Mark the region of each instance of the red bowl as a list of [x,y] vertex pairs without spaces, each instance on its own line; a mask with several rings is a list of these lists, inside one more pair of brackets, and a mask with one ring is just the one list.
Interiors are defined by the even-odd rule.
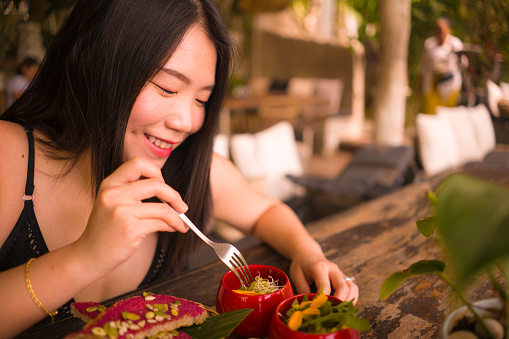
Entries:
[[[276,309],[271,320],[268,333],[268,339],[286,339],[290,338],[295,339],[360,339],[360,332],[357,330],[349,328],[341,330],[336,332],[323,334],[310,334],[292,330],[285,324],[282,321],[278,314],[285,315],[290,308],[294,300],[297,299],[299,303],[301,302],[305,295],[306,294],[300,294],[287,299],[279,304]],[[333,305],[337,305],[343,301],[333,296],[328,296],[328,299]],[[318,294],[315,293],[308,293],[308,299],[311,300]]]
[[240,283],[238,279],[232,271],[228,271],[223,277],[219,286],[216,299],[216,308],[219,313],[227,312],[239,309],[249,308],[253,310],[237,327],[234,331],[237,334],[248,337],[266,337],[270,322],[275,309],[282,301],[294,295],[290,282],[286,274],[278,268],[264,265],[249,265],[249,269],[254,278],[259,275],[266,280],[269,276],[278,281],[278,285],[283,286],[278,291],[263,295],[244,295],[233,291],[240,288]]

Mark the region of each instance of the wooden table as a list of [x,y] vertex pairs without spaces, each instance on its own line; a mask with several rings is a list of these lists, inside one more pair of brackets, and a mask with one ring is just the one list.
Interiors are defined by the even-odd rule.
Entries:
[[[413,184],[390,194],[335,215],[307,225],[309,231],[322,246],[328,258],[338,264],[345,274],[354,276],[360,289],[360,316],[369,319],[372,329],[362,334],[362,338],[437,338],[439,329],[444,318],[449,312],[461,304],[450,297],[449,290],[441,280],[434,276],[415,277],[405,283],[397,292],[384,302],[379,300],[379,289],[385,278],[395,271],[404,269],[416,261],[424,259],[433,259],[441,256],[433,238],[424,238],[417,230],[415,221],[428,215],[430,208],[424,192],[437,187],[439,179]],[[163,282],[153,285],[146,289],[158,294],[168,294],[214,306],[217,288],[223,274],[228,271],[225,265],[217,261],[192,270]],[[68,318],[52,325],[47,321],[34,326],[23,334],[19,338],[61,338],[69,333],[80,329],[83,324],[78,319]],[[290,263],[265,245],[258,245],[242,251],[249,263],[273,265],[288,272]],[[486,279],[479,279],[468,290],[467,297],[470,301],[494,296]],[[509,184],[509,171],[477,170],[481,177],[489,178],[500,183]],[[139,295],[141,290],[119,297],[123,298],[133,295]],[[106,305],[111,304],[115,300],[110,300]]]

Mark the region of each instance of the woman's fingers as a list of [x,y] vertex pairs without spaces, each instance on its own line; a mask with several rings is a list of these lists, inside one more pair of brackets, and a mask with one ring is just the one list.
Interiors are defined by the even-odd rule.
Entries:
[[148,160],[144,158],[140,157],[136,157],[124,163],[108,177],[104,179],[103,184],[104,186],[108,187],[111,185],[115,186],[124,184],[128,182],[132,182],[137,181],[141,178],[155,178],[162,182],[164,182],[160,168]]
[[85,230],[76,243],[76,248],[82,252],[84,257],[88,257],[88,264],[95,266],[97,271],[104,275],[108,273],[135,253],[147,235],[160,231],[169,232],[187,232],[188,228],[171,208],[163,203],[142,203],[143,200],[154,197],[166,201],[180,211],[186,212],[187,208],[179,193],[165,183],[159,168],[147,160],[140,158],[135,158],[122,165],[102,182]]
[[337,272],[340,274],[334,274],[331,278],[332,286],[334,286],[335,291],[334,296],[344,301],[348,301],[354,299],[354,305],[358,301],[358,297],[359,291],[358,286],[351,280],[347,280],[349,281],[344,280],[345,276],[342,272]]
[[310,289],[309,284],[303,271],[301,267],[292,263],[290,270],[291,272],[292,281],[295,286],[298,293],[310,293]]
[[299,293],[309,293],[308,282],[314,282],[319,293],[321,291],[325,294],[330,294],[334,288],[334,295],[340,299],[345,301],[354,299],[355,304],[358,300],[359,290],[357,285],[351,280],[347,281],[344,280],[345,276],[338,266],[324,258],[316,260],[306,260],[310,258],[306,258],[301,261],[298,259],[293,261],[290,270],[291,275],[296,288]]
[[100,194],[105,199],[126,203],[145,200],[154,197],[156,197],[169,203],[175,208],[182,212],[187,211],[188,207],[182,199],[179,193],[165,183],[159,168],[147,160],[142,158],[137,157],[125,163],[121,166],[101,184]]
[[129,207],[131,214],[138,219],[139,226],[144,228],[143,232],[150,233],[161,231],[172,232],[177,231],[183,233],[187,232],[189,228],[177,215],[170,207],[162,203],[157,203],[147,202],[149,203],[136,204]]

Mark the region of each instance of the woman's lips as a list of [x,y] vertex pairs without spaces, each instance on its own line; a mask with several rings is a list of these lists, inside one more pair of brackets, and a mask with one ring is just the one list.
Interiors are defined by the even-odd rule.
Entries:
[[160,157],[167,157],[171,154],[173,147],[175,144],[159,139],[151,135],[145,134],[145,136],[151,147],[150,147],[153,153]]
[[149,135],[145,134],[145,135],[150,142],[158,147],[162,148],[163,149],[167,149],[173,146],[173,144],[157,138],[151,135]]

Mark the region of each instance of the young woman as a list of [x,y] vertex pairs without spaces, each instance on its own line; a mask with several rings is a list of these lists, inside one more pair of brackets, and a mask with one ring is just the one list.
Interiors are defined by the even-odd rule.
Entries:
[[212,153],[213,138],[217,129],[220,108],[226,89],[232,54],[232,43],[213,0],[80,0],[50,46],[37,75],[20,99],[1,117],[0,126],[0,318],[1,336],[11,337],[57,310],[63,314],[70,301],[105,300],[178,272],[185,266],[186,258],[200,240],[196,236],[186,234],[187,228],[170,208],[152,197],[164,200],[202,227],[213,217],[225,221],[246,233],[253,234],[291,260],[291,278],[299,293],[309,291],[309,283],[323,284],[326,294],[333,288],[341,299],[358,298],[358,288],[353,282],[344,280],[344,275],[335,264],[327,260],[318,244],[310,237],[298,219],[287,206],[252,189],[228,160]]

